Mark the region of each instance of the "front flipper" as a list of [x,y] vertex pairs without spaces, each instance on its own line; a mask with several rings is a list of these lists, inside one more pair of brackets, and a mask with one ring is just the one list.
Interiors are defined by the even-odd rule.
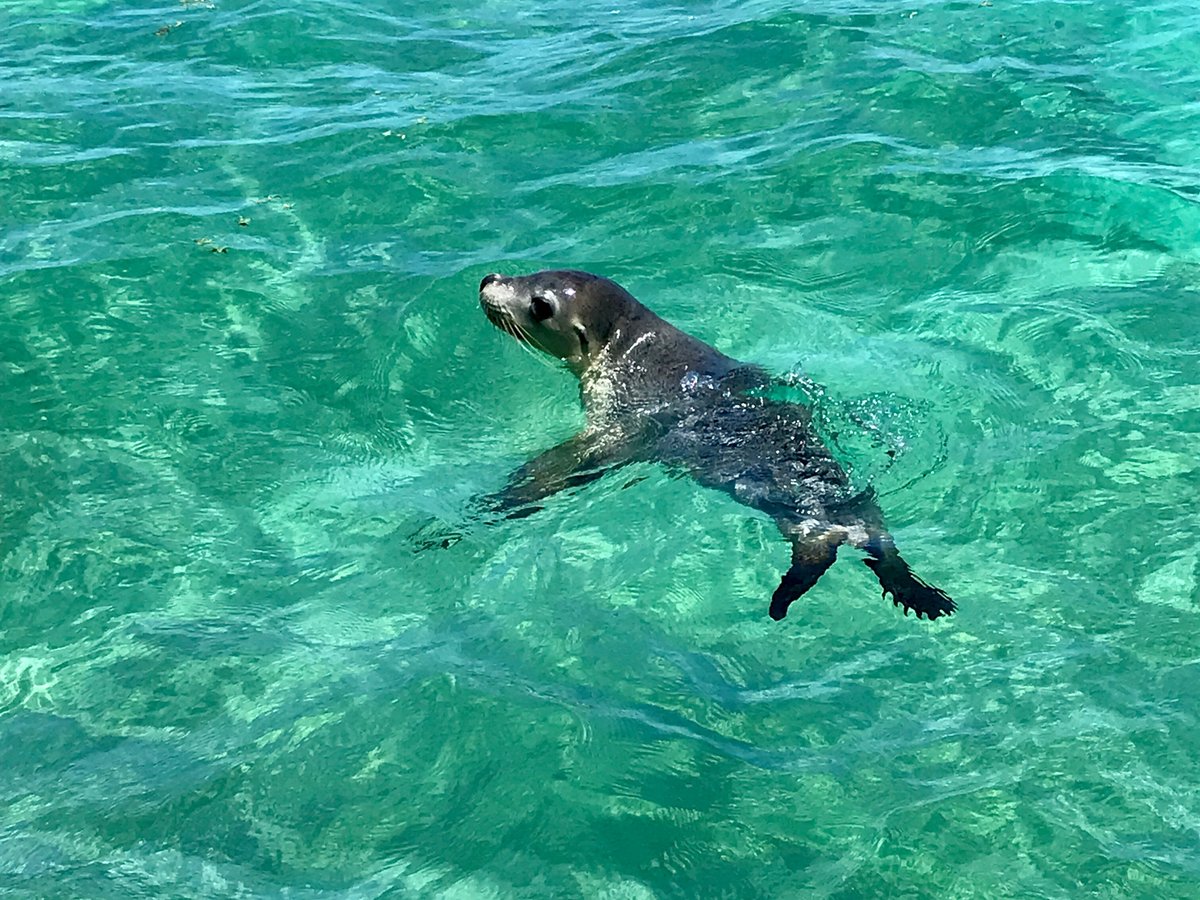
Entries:
[[779,586],[774,592],[769,610],[771,618],[778,621],[785,617],[789,605],[811,588],[836,559],[837,548],[841,541],[840,537],[830,534],[818,538],[805,540],[793,539],[792,565],[783,577]]
[[630,442],[612,434],[601,435],[589,429],[539,455],[513,472],[505,488],[495,493],[479,498],[477,502],[487,512],[508,520],[523,518],[539,510],[541,501],[561,491],[582,486],[601,477],[607,472],[632,460],[634,456]]
[[415,531],[409,535],[407,539],[412,548],[414,554],[433,549],[448,549],[461,541],[466,536],[462,527],[456,528],[435,517],[431,517],[427,520]]
[[913,573],[894,547],[888,542],[883,546],[868,546],[867,550],[873,555],[864,561],[876,574],[883,589],[883,596],[892,595],[894,605],[903,606],[905,615],[911,610],[915,610],[919,618],[924,616],[932,620],[940,616],[953,614],[957,606],[945,592],[925,582]]

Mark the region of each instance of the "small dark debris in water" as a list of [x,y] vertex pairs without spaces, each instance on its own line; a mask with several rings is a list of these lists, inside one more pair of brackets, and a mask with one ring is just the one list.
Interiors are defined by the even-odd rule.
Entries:
[[176,29],[183,25],[183,21],[177,21],[171,25],[165,25],[159,28],[155,31],[155,35],[159,37],[164,37],[169,34],[172,30]]
[[224,254],[228,252],[228,246],[221,245],[217,245],[212,238],[203,237],[194,239],[194,243],[198,246],[203,247],[207,246],[211,253],[220,253]]
[[241,227],[248,227],[250,223],[250,219],[246,217],[239,217],[238,224]]

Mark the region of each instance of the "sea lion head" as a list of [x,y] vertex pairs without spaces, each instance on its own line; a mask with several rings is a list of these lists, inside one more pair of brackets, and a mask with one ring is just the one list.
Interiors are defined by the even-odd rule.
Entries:
[[550,270],[523,276],[486,275],[480,283],[480,305],[491,322],[517,339],[564,361],[577,374],[582,373],[616,334],[618,323],[640,308],[640,304],[620,286],[606,278],[575,270]]

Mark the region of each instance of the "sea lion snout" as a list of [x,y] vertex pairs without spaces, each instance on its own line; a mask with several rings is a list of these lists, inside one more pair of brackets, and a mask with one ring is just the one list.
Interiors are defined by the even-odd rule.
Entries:
[[479,293],[480,305],[494,323],[497,315],[503,318],[512,318],[514,313],[513,305],[514,297],[514,288],[513,279],[494,273],[490,273],[481,280]]

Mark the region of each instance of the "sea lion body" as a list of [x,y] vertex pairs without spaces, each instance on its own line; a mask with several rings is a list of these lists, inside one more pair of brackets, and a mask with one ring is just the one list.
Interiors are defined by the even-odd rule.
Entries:
[[559,358],[578,376],[588,423],[580,433],[516,470],[505,489],[486,500],[487,507],[508,517],[528,516],[550,494],[586,483],[616,467],[635,461],[659,462],[772,517],[793,548],[792,564],[772,597],[771,617],[782,619],[790,603],[807,591],[835,559],[838,545],[848,542],[871,555],[867,560],[896,604],[932,619],[955,611],[951,598],[913,575],[898,553],[871,493],[855,493],[845,472],[816,433],[807,407],[769,397],[771,377],[761,368],[739,362],[658,317],[613,281],[583,272],[560,269],[521,277],[488,275],[480,285],[480,303],[491,322],[519,340]]

